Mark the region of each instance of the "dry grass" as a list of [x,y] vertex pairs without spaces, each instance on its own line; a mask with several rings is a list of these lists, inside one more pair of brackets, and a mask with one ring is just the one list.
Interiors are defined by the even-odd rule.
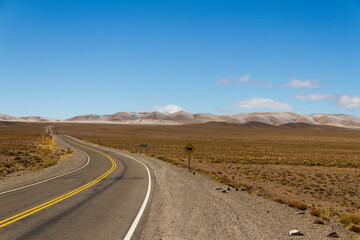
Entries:
[[325,209],[314,208],[310,210],[310,214],[311,214],[324,220],[327,220],[333,215],[330,210],[326,209]]
[[52,137],[49,135],[45,134],[45,125],[33,123],[14,123],[0,122],[0,179],[2,179],[14,175],[19,175],[31,171],[36,171],[50,166],[56,164],[58,160],[66,156],[67,153],[63,150],[57,149]]
[[[67,133],[88,141],[132,152],[139,152],[139,144],[148,144],[148,155],[186,168],[187,164],[187,156],[183,149],[189,141],[197,148],[192,156],[192,166],[194,170],[204,173],[222,183],[260,195],[302,209],[322,209],[343,215],[360,214],[360,190],[357,183],[360,178],[360,132],[324,127],[316,130],[309,128],[276,128],[254,123],[245,125],[214,123],[208,124],[173,126],[82,124],[56,124],[56,128],[59,133]],[[326,213],[322,213],[320,218],[326,219]]]

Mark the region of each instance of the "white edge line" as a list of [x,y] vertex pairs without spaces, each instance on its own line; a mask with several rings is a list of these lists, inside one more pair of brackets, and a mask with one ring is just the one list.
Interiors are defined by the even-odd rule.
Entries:
[[73,146],[75,148],[84,153],[87,157],[87,163],[79,168],[63,174],[53,177],[37,182],[27,185],[17,188],[2,192],[0,192],[0,195],[15,191],[30,187],[36,185],[61,177],[75,172],[80,170],[88,165],[90,161],[90,158],[88,154],[87,154],[83,151]]
[[146,195],[142,205],[135,219],[127,233],[124,239],[125,240],[130,240],[143,214],[149,199],[151,190],[151,177],[150,172],[148,168],[145,164],[138,160],[128,155],[117,152],[115,153],[128,157],[136,161],[141,164],[146,168],[148,176],[148,187]]

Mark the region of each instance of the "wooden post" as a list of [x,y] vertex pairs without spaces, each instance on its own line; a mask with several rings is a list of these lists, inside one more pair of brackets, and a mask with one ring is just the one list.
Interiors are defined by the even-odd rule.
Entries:
[[188,169],[190,172],[190,153],[188,156]]

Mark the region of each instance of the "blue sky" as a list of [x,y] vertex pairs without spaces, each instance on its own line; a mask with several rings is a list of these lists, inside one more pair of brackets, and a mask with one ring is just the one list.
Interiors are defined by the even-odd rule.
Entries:
[[360,111],[360,1],[305,1],[290,1],[135,1],[64,1],[0,0],[0,113],[17,116],[47,116],[61,119],[83,114],[110,114],[123,111],[175,111],[183,109],[190,112],[207,112],[221,114],[262,111],[291,111],[301,113],[341,113],[359,115]]

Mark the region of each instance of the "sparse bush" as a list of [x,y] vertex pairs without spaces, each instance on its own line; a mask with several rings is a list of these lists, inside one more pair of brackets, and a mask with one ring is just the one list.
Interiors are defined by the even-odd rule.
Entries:
[[323,220],[318,218],[316,219],[315,219],[313,223],[316,224],[320,224],[320,225],[324,224]]
[[285,200],[284,200],[280,198],[275,198],[274,201],[282,204],[285,204]]
[[47,162],[43,163],[42,168],[46,168],[50,166],[58,164],[57,163],[57,161],[55,160],[48,160],[50,161],[45,161]]
[[310,210],[310,214],[320,218],[324,220],[326,220],[332,215],[330,210],[326,209],[317,208],[313,208]]
[[307,205],[304,204],[298,201],[286,201],[286,204],[291,207],[301,210],[305,210],[307,209]]
[[351,225],[348,229],[351,231],[358,233],[360,233],[360,226],[355,225]]
[[360,216],[356,214],[350,214],[352,215],[347,215],[341,216],[341,223],[343,223],[345,225],[349,225],[351,223],[355,224],[360,225]]

